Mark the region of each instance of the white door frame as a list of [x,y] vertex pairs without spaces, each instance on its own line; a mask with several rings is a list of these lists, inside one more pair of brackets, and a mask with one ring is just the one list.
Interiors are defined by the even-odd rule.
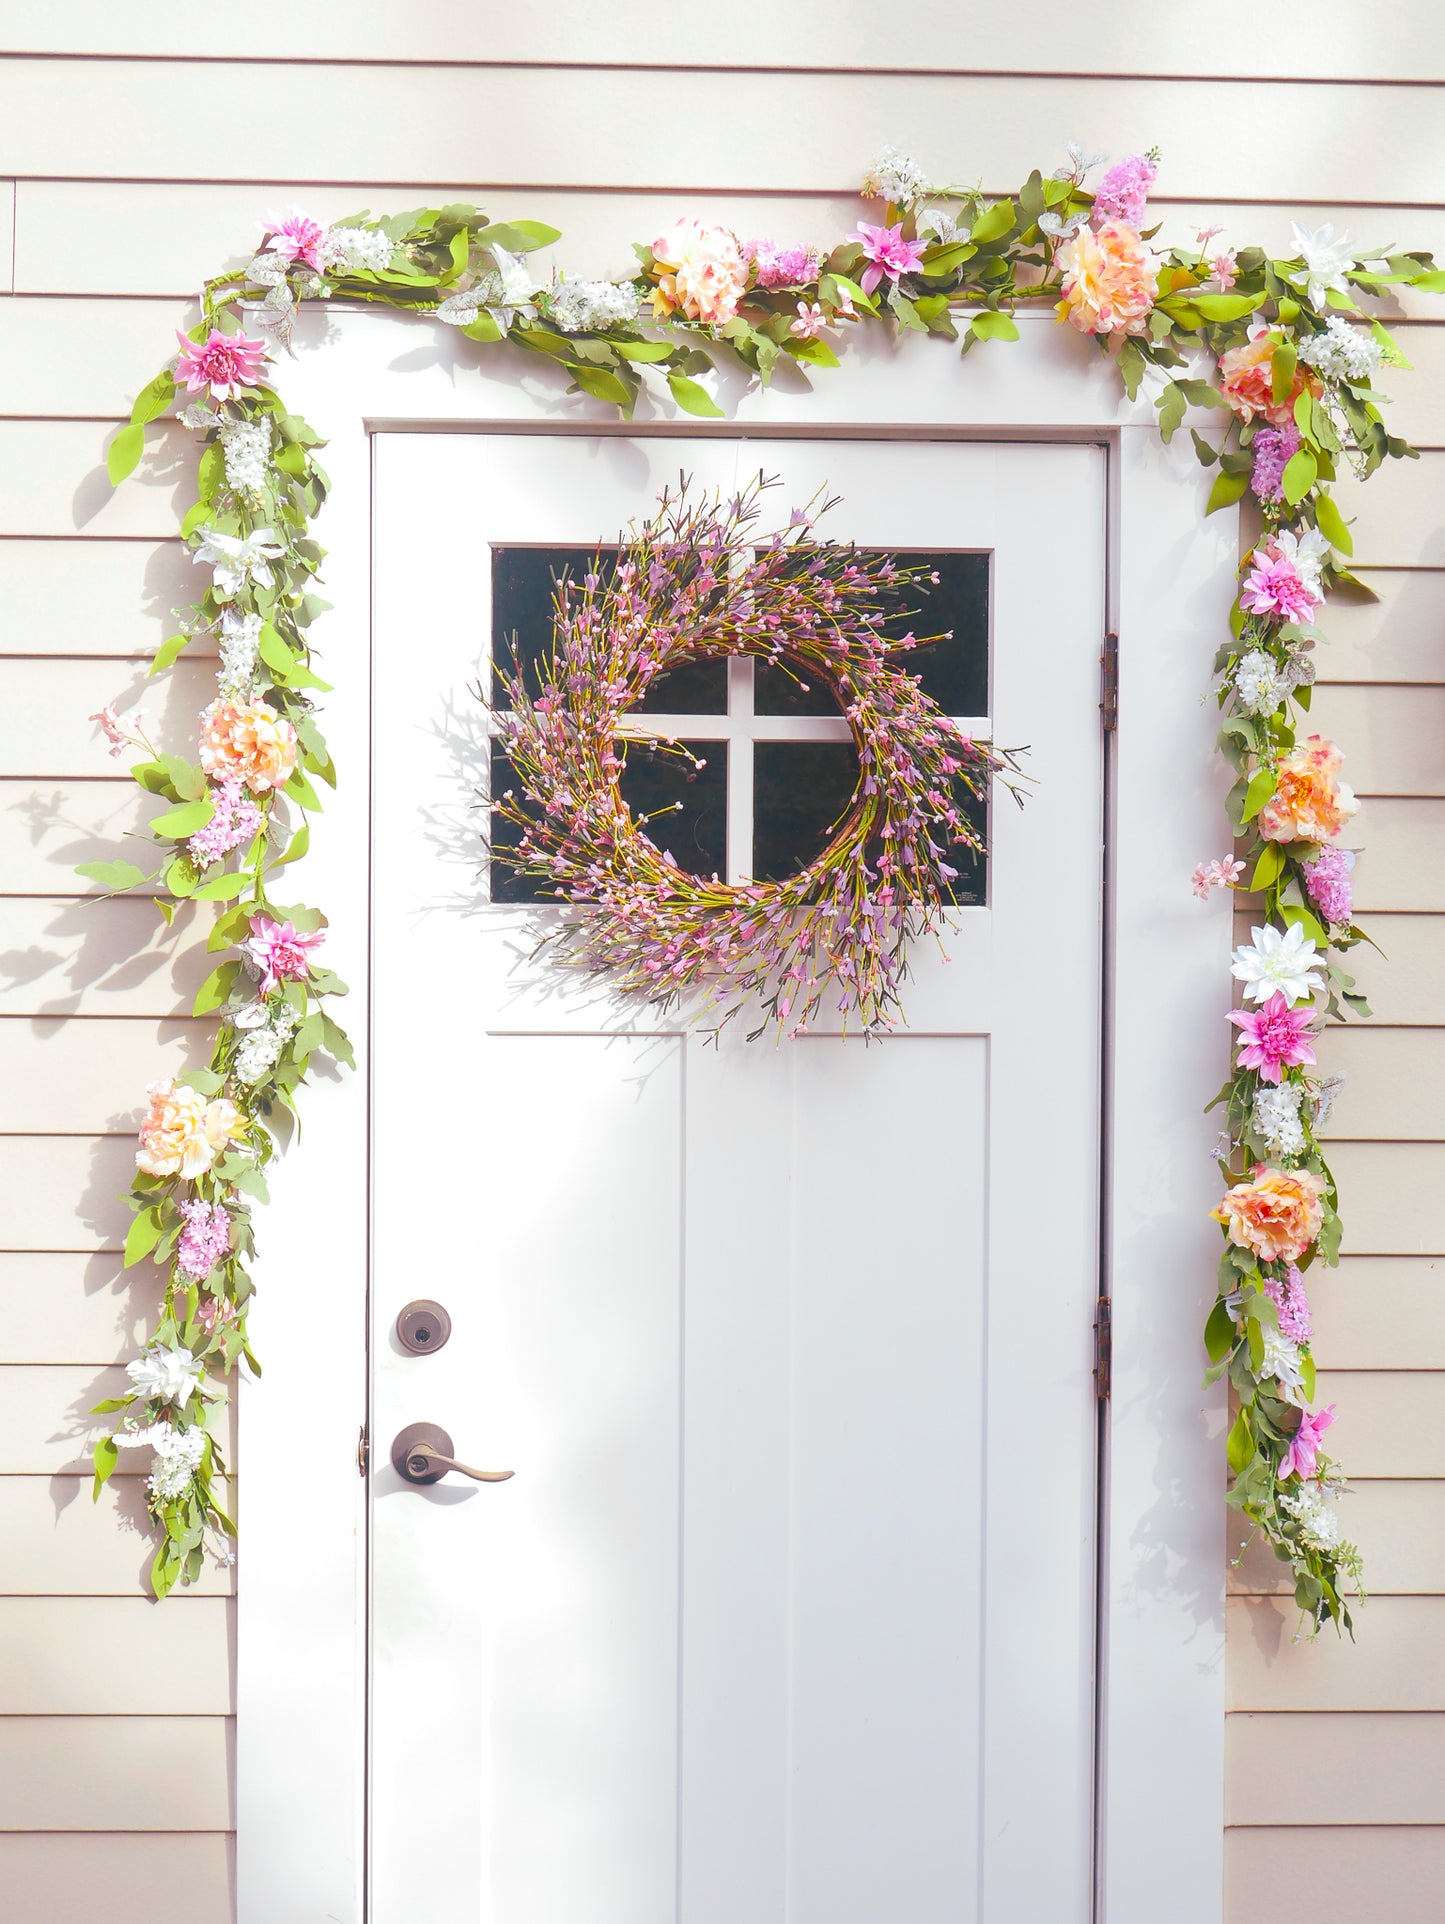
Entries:
[[[1163,447],[1146,402],[1128,403],[1104,357],[1044,316],[1020,316],[1023,340],[959,356],[934,340],[857,338],[841,370],[818,373],[810,393],[791,369],[765,394],[723,379],[724,422],[679,419],[666,401],[621,428],[612,409],[564,391],[555,369],[518,349],[484,348],[401,315],[311,310],[299,327],[286,398],[324,436],[333,492],[317,528],[328,553],[322,583],[335,608],[316,629],[340,787],[315,829],[304,892],[328,912],[360,1067],[309,1090],[302,1145],[275,1170],[273,1203],[260,1220],[254,1339],[267,1374],[243,1390],[236,1790],[240,1924],[361,1924],[365,1714],[365,1494],[355,1455],[366,1399],[368,1237],[367,931],[373,882],[369,863],[371,435],[380,430],[718,434],[1098,442],[1110,451],[1109,624],[1119,634],[1120,718],[1107,770],[1110,845],[1106,918],[1104,1276],[1113,1301],[1114,1377],[1101,1454],[1099,1924],[1152,1924],[1165,1890],[1174,1924],[1219,1924],[1222,1904],[1224,1688],[1223,1390],[1200,1391],[1202,1323],[1213,1296],[1218,1238],[1206,1216],[1218,1191],[1203,1105],[1226,1063],[1229,914],[1190,897],[1189,870],[1224,846],[1223,786],[1205,691],[1236,581],[1236,518],[1203,519],[1208,480],[1183,433]],[[1070,593],[1070,530],[1039,529],[1039,593]],[[376,752],[386,752],[384,698],[375,721]],[[458,580],[462,557],[437,572]]]

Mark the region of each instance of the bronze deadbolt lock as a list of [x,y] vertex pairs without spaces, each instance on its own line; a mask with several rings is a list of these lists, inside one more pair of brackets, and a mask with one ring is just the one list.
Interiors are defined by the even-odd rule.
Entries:
[[397,1337],[404,1348],[413,1354],[424,1355],[440,1349],[447,1343],[452,1331],[451,1319],[443,1306],[433,1300],[419,1299],[407,1304],[399,1313],[395,1326]]
[[397,1434],[391,1447],[391,1461],[398,1475],[413,1485],[430,1485],[439,1481],[451,1470],[479,1482],[494,1483],[508,1480],[515,1474],[511,1470],[496,1472],[478,1470],[455,1460],[453,1439],[439,1425],[424,1422],[408,1425]]

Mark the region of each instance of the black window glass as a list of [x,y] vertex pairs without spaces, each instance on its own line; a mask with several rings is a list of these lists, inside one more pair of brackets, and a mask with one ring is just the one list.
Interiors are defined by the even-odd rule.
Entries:
[[822,852],[848,812],[858,782],[859,762],[852,743],[758,743],[754,747],[754,880],[780,881],[802,870]]

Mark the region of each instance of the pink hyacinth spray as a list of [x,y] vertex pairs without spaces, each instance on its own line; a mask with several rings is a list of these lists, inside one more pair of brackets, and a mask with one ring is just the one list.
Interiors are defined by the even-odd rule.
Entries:
[[1095,196],[1092,218],[1095,229],[1111,220],[1122,221],[1137,231],[1143,225],[1148,192],[1156,177],[1157,167],[1148,155],[1134,155],[1123,158],[1108,169],[1101,181]]
[[1352,877],[1353,855],[1348,850],[1324,847],[1313,860],[1305,864],[1304,875],[1309,894],[1327,924],[1338,927],[1348,924],[1353,916]]
[[1314,1007],[1308,1003],[1297,1009],[1290,1006],[1282,992],[1277,991],[1256,1009],[1232,1011],[1227,1019],[1240,1029],[1238,1066],[1257,1071],[1262,1081],[1279,1085],[1283,1069],[1317,1062],[1312,1045]]
[[1268,1276],[1265,1282],[1266,1293],[1276,1306],[1279,1331],[1286,1339],[1298,1343],[1308,1341],[1312,1333],[1312,1320],[1310,1304],[1299,1268],[1291,1262],[1283,1278]]
[[180,1202],[179,1207],[184,1223],[177,1250],[177,1261],[180,1268],[195,1281],[202,1281],[230,1251],[231,1217],[223,1206],[198,1200]]
[[1283,427],[1261,426],[1256,429],[1252,442],[1253,464],[1250,488],[1260,502],[1277,502],[1283,499],[1282,478],[1289,461],[1300,447],[1300,431],[1292,422]]
[[184,382],[188,395],[209,389],[213,399],[222,402],[232,399],[242,388],[255,385],[260,381],[267,355],[266,342],[239,334],[226,334],[213,327],[206,342],[192,343],[185,334],[176,331],[182,349],[177,368],[178,378]]
[[279,922],[258,912],[250,918],[251,937],[242,945],[244,954],[259,972],[261,990],[264,995],[272,994],[284,980],[305,979],[310,974],[310,954],[324,942],[323,932],[304,933],[288,920]]
[[187,845],[190,853],[201,866],[208,866],[250,842],[261,828],[262,818],[259,810],[238,778],[214,785],[209,794],[215,808],[211,820],[190,837]]
[[810,285],[818,276],[820,265],[819,249],[807,245],[781,246],[769,237],[745,243],[742,250],[744,260],[751,264],[756,284],[765,291]]

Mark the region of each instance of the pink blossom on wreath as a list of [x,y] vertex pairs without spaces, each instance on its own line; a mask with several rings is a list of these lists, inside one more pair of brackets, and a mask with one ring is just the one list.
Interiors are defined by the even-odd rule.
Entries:
[[1238,1065],[1242,1068],[1257,1070],[1262,1081],[1279,1085],[1282,1068],[1314,1064],[1317,1059],[1311,1046],[1314,1033],[1311,1027],[1314,1011],[1312,1003],[1296,1009],[1290,1006],[1281,992],[1276,991],[1264,1004],[1253,1010],[1235,1010],[1227,1018],[1240,1029]]
[[237,1305],[229,1300],[208,1296],[198,1307],[196,1319],[208,1335],[214,1335],[218,1326],[227,1327],[235,1324],[239,1313]]
[[326,229],[294,204],[284,216],[271,212],[263,226],[267,251],[280,255],[293,264],[299,262],[308,267],[319,270]]
[[1259,501],[1280,501],[1283,497],[1281,482],[1285,468],[1300,445],[1300,431],[1292,421],[1280,427],[1262,426],[1256,429],[1252,442],[1253,464],[1250,488]]
[[820,250],[810,245],[800,244],[782,248],[770,237],[743,243],[743,260],[751,266],[757,285],[767,291],[810,284],[817,279],[820,266]]
[[229,1253],[231,1217],[223,1206],[199,1200],[181,1201],[179,1208],[185,1223],[177,1250],[177,1263],[193,1280],[200,1281]]
[[1201,900],[1207,900],[1213,888],[1231,888],[1237,883],[1244,870],[1245,863],[1231,856],[1227,856],[1196,865],[1191,880],[1192,892]]
[[1095,195],[1091,219],[1096,229],[1111,220],[1120,220],[1137,230],[1143,225],[1147,195],[1157,175],[1156,164],[1146,155],[1133,155],[1120,160],[1107,170]]
[[1236,253],[1229,251],[1222,251],[1213,257],[1211,264],[1211,273],[1209,278],[1215,290],[1221,292],[1229,292],[1234,286],[1236,282],[1238,263]]
[[107,739],[111,756],[116,759],[129,747],[145,747],[146,743],[140,731],[144,710],[137,708],[126,716],[121,716],[112,702],[87,718],[99,724]]
[[1323,598],[1314,587],[1303,579],[1292,561],[1266,548],[1255,553],[1253,570],[1246,578],[1241,594],[1241,602],[1246,612],[1297,624],[1307,623]]
[[228,335],[213,327],[207,341],[199,344],[191,342],[185,334],[177,331],[182,351],[176,371],[190,395],[209,387],[213,399],[224,402],[232,398],[241,388],[258,384],[267,355],[266,342],[240,334]]
[[229,779],[212,787],[210,793],[215,809],[212,819],[188,839],[188,849],[197,862],[204,866],[214,863],[252,840],[261,827],[262,816],[239,779]]
[[1353,915],[1352,877],[1353,853],[1337,848],[1323,848],[1315,859],[1305,864],[1304,873],[1309,894],[1327,923],[1336,926],[1348,925]]
[[1294,1475],[1303,1478],[1311,1478],[1316,1474],[1318,1452],[1323,1434],[1335,1421],[1335,1404],[1313,1413],[1307,1411],[1301,1416],[1300,1424],[1282,1458],[1278,1474],[1281,1480]]
[[1268,1276],[1265,1281],[1266,1293],[1277,1306],[1279,1332],[1288,1340],[1298,1343],[1306,1342],[1312,1334],[1311,1308],[1300,1271],[1295,1264],[1290,1263],[1283,1278]]
[[303,933],[289,921],[278,922],[258,912],[250,918],[251,937],[242,946],[243,954],[258,968],[262,993],[269,996],[285,979],[305,979],[310,973],[310,953],[324,942],[324,932]]
[[860,277],[860,285],[865,293],[871,295],[885,275],[896,284],[903,273],[910,272],[920,266],[926,242],[908,240],[904,237],[901,223],[890,228],[860,222],[858,228],[846,238],[860,245],[869,264]]
[[789,324],[790,333],[800,339],[818,339],[823,333],[827,324],[827,318],[820,304],[816,302],[810,304],[801,300],[797,304],[797,315]]

